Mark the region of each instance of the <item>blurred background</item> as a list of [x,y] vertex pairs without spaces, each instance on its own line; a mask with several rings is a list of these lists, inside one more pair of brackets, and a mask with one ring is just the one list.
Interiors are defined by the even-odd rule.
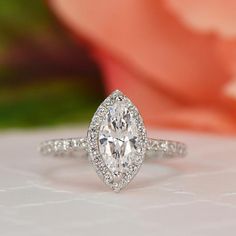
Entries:
[[85,48],[74,42],[70,35],[61,26],[45,2],[38,0],[34,1],[22,0],[13,0],[9,1],[0,1],[0,129],[15,128],[26,128],[47,126],[51,126],[61,124],[87,122],[91,116],[104,95],[103,87],[101,81],[101,76],[97,65],[89,56]]
[[30,1],[23,0],[0,1],[0,129],[19,128],[46,127],[58,125],[79,124],[87,124],[99,103],[114,89],[120,89],[133,100],[141,112],[147,125],[154,127],[164,127],[225,134],[236,134],[236,14],[236,6],[235,1],[212,0],[202,1],[177,0],[143,1],[123,0],[119,1],[69,0]]

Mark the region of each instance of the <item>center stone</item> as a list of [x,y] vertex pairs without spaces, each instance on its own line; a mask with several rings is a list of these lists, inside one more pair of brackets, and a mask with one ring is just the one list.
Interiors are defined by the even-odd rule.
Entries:
[[99,139],[99,146],[100,152],[105,163],[112,173],[124,173],[133,162],[134,162],[136,154],[137,148],[137,142],[138,132],[135,120],[124,101],[117,101],[109,110],[103,120],[100,128]]

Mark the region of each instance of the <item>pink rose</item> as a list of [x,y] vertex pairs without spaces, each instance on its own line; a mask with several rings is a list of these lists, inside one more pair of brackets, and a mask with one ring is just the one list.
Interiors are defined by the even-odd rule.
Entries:
[[168,0],[164,1],[148,0],[101,0],[97,1],[87,0],[50,0],[50,4],[60,19],[78,36],[78,41],[83,38],[100,65],[104,74],[105,85],[108,93],[117,88],[121,90],[132,99],[142,113],[146,123],[150,125],[172,127],[235,134],[236,130],[236,16],[236,2],[232,0]]

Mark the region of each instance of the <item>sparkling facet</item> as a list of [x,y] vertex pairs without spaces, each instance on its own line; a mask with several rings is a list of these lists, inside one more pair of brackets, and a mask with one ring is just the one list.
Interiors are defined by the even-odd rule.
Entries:
[[99,146],[100,152],[105,163],[112,173],[123,173],[127,172],[128,168],[134,163],[138,152],[137,143],[138,135],[138,131],[137,126],[135,120],[126,103],[123,99],[122,101],[116,101],[112,107],[110,107],[101,124],[99,135]]

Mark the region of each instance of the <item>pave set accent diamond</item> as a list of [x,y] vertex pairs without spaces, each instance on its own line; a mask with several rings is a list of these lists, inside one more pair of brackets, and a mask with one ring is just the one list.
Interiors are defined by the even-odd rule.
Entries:
[[155,156],[159,157],[158,156],[166,158],[178,157],[182,157],[186,156],[187,152],[186,145],[180,142],[168,140],[154,139],[148,138],[147,151],[148,152],[150,156],[150,152],[155,152]]
[[58,139],[45,141],[41,143],[40,148],[40,152],[44,155],[65,156],[64,155],[64,154],[73,153],[76,151],[80,151],[82,149],[86,149],[87,144],[86,139],[87,138],[69,138],[67,139]]
[[153,152],[159,156],[166,157],[173,157],[177,156],[182,157],[186,155],[186,146],[182,143],[173,141],[153,139],[148,139],[146,133],[142,118],[138,110],[130,100],[119,91],[117,90],[107,97],[101,105],[100,105],[95,113],[89,126],[86,138],[77,138],[50,140],[43,142],[40,146],[41,153],[45,155],[52,154],[61,156],[68,153],[85,149],[89,154],[89,158],[97,173],[104,183],[117,192],[126,186],[134,177],[138,172],[144,160],[145,154]]

